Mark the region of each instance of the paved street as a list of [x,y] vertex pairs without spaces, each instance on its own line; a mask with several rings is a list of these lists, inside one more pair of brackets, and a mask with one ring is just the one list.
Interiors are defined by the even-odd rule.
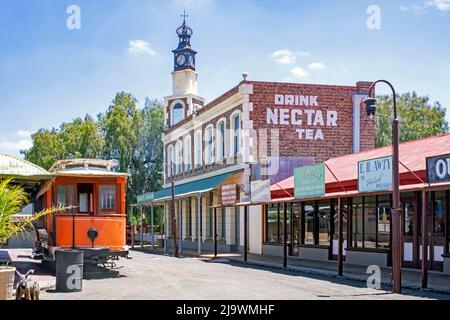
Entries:
[[56,293],[51,289],[41,293],[41,299],[121,299],[226,299],[235,300],[258,299],[352,299],[449,299],[450,296],[416,291],[404,291],[406,295],[396,295],[382,291],[364,288],[361,282],[307,275],[247,266],[237,263],[231,263],[224,259],[214,262],[193,258],[186,258],[176,259],[169,256],[159,255],[137,252],[133,252],[131,260],[121,259],[118,264],[122,267],[118,270],[107,272],[97,271],[89,272],[88,277],[83,283],[83,292],[66,294]]

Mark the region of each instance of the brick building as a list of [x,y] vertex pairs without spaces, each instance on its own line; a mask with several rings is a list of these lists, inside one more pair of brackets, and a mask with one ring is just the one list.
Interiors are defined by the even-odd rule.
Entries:
[[[163,189],[157,192],[140,196],[137,204],[141,206],[156,205],[165,207],[166,246],[172,246],[173,228],[171,209],[172,182],[174,184],[176,221],[177,232],[181,241],[181,249],[211,250],[213,235],[213,207],[222,203],[221,194],[222,186],[236,185],[236,201],[249,201],[251,180],[269,180],[273,184],[292,176],[293,168],[324,161],[334,157],[374,148],[374,122],[361,109],[360,102],[367,94],[371,82],[358,82],[353,86],[323,85],[248,81],[245,74],[242,81],[219,97],[208,103],[198,93],[198,74],[196,70],[196,54],[191,45],[192,29],[184,22],[177,30],[179,45],[174,51],[173,91],[171,95],[165,98],[165,132],[163,136],[165,165]],[[219,251],[229,252],[241,250],[243,245],[243,209],[239,207],[220,208],[217,219],[217,231],[219,239]],[[251,206],[249,227],[252,231],[249,246],[250,252],[260,253],[262,246],[262,215],[261,206]]]

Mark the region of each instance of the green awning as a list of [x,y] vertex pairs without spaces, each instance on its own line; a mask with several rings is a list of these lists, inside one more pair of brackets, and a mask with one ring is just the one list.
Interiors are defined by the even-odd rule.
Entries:
[[[175,186],[175,196],[178,197],[187,196],[193,194],[201,193],[210,191],[214,189],[222,183],[227,178],[241,170],[231,172],[211,177]],[[137,204],[143,204],[170,199],[172,196],[172,189],[173,188],[169,187],[156,192],[149,193],[137,196]]]

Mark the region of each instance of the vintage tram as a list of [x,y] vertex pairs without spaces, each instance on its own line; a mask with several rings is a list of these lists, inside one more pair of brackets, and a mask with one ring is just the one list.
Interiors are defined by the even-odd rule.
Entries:
[[112,169],[118,166],[116,160],[84,159],[57,161],[48,171],[56,176],[54,180],[48,183],[41,191],[41,205],[45,208],[56,206],[69,208],[64,212],[45,217],[36,229],[37,235],[36,248],[34,254],[46,260],[54,261],[56,249],[78,249],[84,251],[85,262],[96,264],[112,264],[120,257],[128,257],[128,250],[126,243],[126,212],[125,193],[128,174],[116,172]]

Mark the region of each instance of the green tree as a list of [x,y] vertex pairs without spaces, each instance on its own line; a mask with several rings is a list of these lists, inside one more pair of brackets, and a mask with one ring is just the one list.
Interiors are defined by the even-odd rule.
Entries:
[[91,116],[87,115],[84,119],[78,118],[68,123],[62,123],[58,130],[54,128],[50,130],[45,129],[41,129],[36,133],[32,135],[33,146],[28,150],[22,152],[27,160],[44,168],[49,169],[55,161],[64,159],[81,158],[98,158],[103,155],[104,143],[104,139],[100,132],[98,124]]
[[33,146],[29,150],[21,151],[24,155],[25,159],[33,163],[46,169],[48,169],[52,166],[55,161],[66,158],[66,152],[65,145],[60,136],[59,132],[54,128],[50,130],[45,129],[41,129],[36,133],[31,136],[32,138]]
[[101,156],[104,150],[104,139],[100,132],[99,124],[89,115],[86,115],[85,119],[77,118],[71,122],[62,124],[60,130],[60,136],[65,146],[66,154],[66,158],[97,158]]
[[[415,140],[439,134],[448,132],[449,127],[445,119],[446,113],[446,109],[437,102],[431,104],[428,96],[420,96],[415,92],[407,93],[397,97],[397,104],[400,123],[400,142]],[[376,124],[376,130],[375,143],[376,147],[381,147],[392,144],[392,125],[393,107],[392,96],[380,96],[377,103]]]

